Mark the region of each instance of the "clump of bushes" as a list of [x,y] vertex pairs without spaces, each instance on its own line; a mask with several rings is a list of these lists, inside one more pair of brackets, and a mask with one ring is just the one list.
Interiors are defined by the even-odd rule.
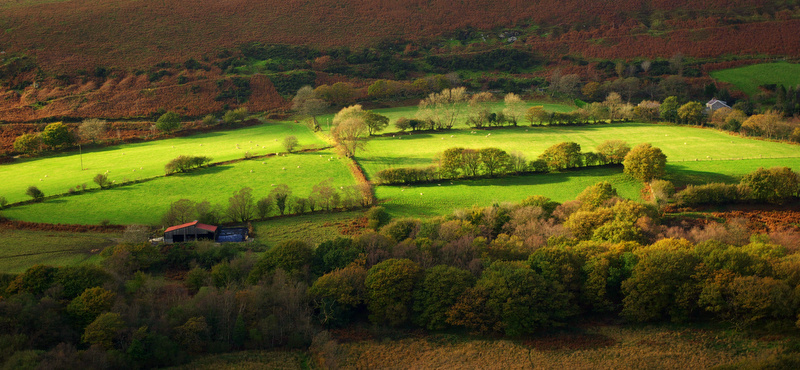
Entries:
[[769,169],[761,168],[743,177],[739,184],[730,184],[714,183],[696,186],[691,185],[675,195],[676,200],[681,204],[690,206],[697,205],[717,205],[749,201],[766,202],[777,204],[781,204],[800,193],[800,176],[787,167],[776,167]]
[[202,156],[188,156],[180,155],[166,164],[165,167],[165,172],[168,174],[179,172],[184,172],[204,166],[210,163],[212,159],[210,157]]
[[44,194],[38,187],[34,186],[29,186],[27,190],[26,191],[26,195],[30,196],[31,197],[36,201],[40,201],[44,198]]

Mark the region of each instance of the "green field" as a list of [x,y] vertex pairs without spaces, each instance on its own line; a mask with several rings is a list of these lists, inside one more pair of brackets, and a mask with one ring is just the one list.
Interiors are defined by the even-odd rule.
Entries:
[[794,64],[785,62],[772,63],[758,64],[710,72],[712,77],[720,81],[731,83],[747,94],[753,96],[759,92],[758,86],[766,84],[772,84],[783,85],[787,87],[800,85],[800,64]]
[[114,245],[119,234],[111,233],[82,233],[43,231],[10,230],[0,229],[0,272],[11,273],[19,273],[36,264],[43,264],[55,266],[77,265],[83,263],[91,263],[98,258],[97,253],[107,246]]
[[339,224],[351,222],[355,219],[363,217],[363,211],[350,211],[348,212],[320,213],[295,216],[274,218],[267,221],[255,222],[253,224],[258,239],[263,243],[269,246],[273,246],[285,241],[294,240],[302,240],[312,245],[316,245],[324,241],[332,239],[343,235],[338,225]]
[[204,200],[225,205],[233,192],[245,187],[251,187],[256,199],[267,196],[274,184],[286,183],[296,196],[307,196],[314,185],[328,179],[333,187],[353,185],[355,180],[347,167],[347,159],[339,159],[329,150],[311,153],[301,153],[263,159],[251,160],[205,168],[189,173],[164,177],[145,182],[48,200],[38,203],[12,207],[2,211],[6,217],[35,222],[79,224],[96,224],[106,219],[114,224],[158,224],[170,203],[184,198],[199,202]]
[[488,206],[495,203],[518,202],[532,195],[542,195],[561,202],[574,199],[583,189],[600,181],[609,181],[614,185],[620,196],[638,200],[642,184],[631,179],[622,173],[622,168],[603,167],[549,174],[539,174],[490,179],[447,181],[443,181],[431,184],[407,186],[378,186],[376,192],[378,198],[386,202],[382,204],[393,216],[421,217],[451,214],[454,210],[479,206]]
[[631,146],[641,143],[650,143],[662,149],[670,162],[738,158],[761,158],[800,157],[800,148],[796,145],[746,138],[711,129],[699,129],[694,127],[637,123],[617,123],[586,126],[554,126],[506,128],[495,130],[454,130],[443,132],[377,137],[370,140],[365,150],[357,154],[357,158],[370,178],[380,170],[391,167],[422,166],[433,164],[436,156],[448,148],[455,147],[476,148],[496,147],[509,152],[517,151],[525,154],[530,159],[534,159],[547,148],[555,144],[566,141],[578,142],[584,152],[593,151],[597,145],[607,140],[616,139],[626,140]]
[[44,157],[18,160],[13,163],[0,165],[0,178],[4,179],[0,194],[10,202],[16,202],[29,199],[25,194],[25,190],[32,185],[39,187],[46,195],[65,193],[71,188],[86,183],[90,189],[98,187],[91,181],[95,175],[107,171],[110,179],[117,182],[150,178],[163,175],[165,164],[179,155],[201,155],[210,157],[216,162],[243,158],[246,152],[255,155],[260,155],[285,151],[282,144],[283,138],[290,135],[296,136],[302,146],[321,147],[327,145],[304,125],[285,123],[271,123],[233,130],[214,132],[163,140],[121,145],[86,151],[82,155],[85,170],[81,171],[81,160],[78,151],[66,152]]

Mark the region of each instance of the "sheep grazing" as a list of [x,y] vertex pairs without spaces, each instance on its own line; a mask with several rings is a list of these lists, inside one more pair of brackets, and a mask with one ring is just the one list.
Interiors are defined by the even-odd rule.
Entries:
[[285,170],[287,168],[283,167],[282,170]]
[[250,170],[250,173],[253,173],[253,170]]

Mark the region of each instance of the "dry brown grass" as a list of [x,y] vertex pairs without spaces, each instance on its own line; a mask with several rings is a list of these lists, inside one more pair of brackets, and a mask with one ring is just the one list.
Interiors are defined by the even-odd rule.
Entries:
[[564,334],[522,341],[502,340],[469,340],[448,342],[437,336],[389,341],[372,340],[342,344],[340,348],[345,358],[339,360],[342,368],[373,369],[435,369],[439,368],[500,369],[687,369],[705,368],[747,360],[764,358],[779,352],[780,343],[746,338],[739,334],[692,329],[675,330],[657,327],[633,328],[614,326],[598,326],[587,329],[584,334]]
[[306,360],[305,352],[297,351],[245,351],[240,352],[202,357],[188,364],[178,367],[172,368],[179,370],[183,369],[190,370],[224,370],[229,369],[244,370],[269,369],[286,370],[303,368]]

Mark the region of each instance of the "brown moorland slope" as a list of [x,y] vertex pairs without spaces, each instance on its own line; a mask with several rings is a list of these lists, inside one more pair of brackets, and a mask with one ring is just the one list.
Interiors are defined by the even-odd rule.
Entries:
[[[353,81],[355,76],[322,72],[335,47],[349,46],[353,51],[389,40],[393,46],[392,59],[425,64],[425,56],[465,56],[498,48],[517,49],[551,63],[547,68],[561,68],[564,73],[587,74],[587,67],[561,58],[567,54],[590,60],[590,66],[601,60],[649,58],[668,58],[677,53],[696,58],[723,58],[701,66],[704,71],[734,66],[746,61],[774,57],[800,58],[800,6],[781,0],[617,0],[460,1],[444,0],[260,0],[12,0],[0,2],[0,120],[5,123],[95,117],[114,119],[143,119],[169,109],[192,118],[246,104],[252,110],[281,110],[288,107],[286,86],[278,86],[274,76],[233,72],[227,63],[242,56],[241,46],[249,43],[305,45],[322,52],[324,57],[298,61],[299,68],[314,69],[316,84]],[[246,79],[252,94],[243,101],[224,96],[231,85],[231,78]],[[518,77],[545,76],[550,72],[542,70]],[[202,68],[181,67],[189,61],[202,64]],[[461,39],[448,44],[445,39]]]
[[[797,22],[778,22],[792,17],[797,10],[781,1],[737,0],[692,1],[688,0],[577,0],[501,1],[486,0],[464,1],[437,0],[320,0],[311,2],[298,0],[17,0],[0,3],[0,25],[4,31],[0,43],[0,50],[22,51],[36,56],[39,64],[49,70],[70,71],[79,68],[92,68],[99,65],[115,68],[132,68],[150,66],[161,61],[180,62],[252,41],[321,46],[362,46],[386,39],[428,39],[468,27],[484,30],[516,26],[563,26],[545,37],[526,41],[544,50],[584,52],[592,56],[670,55],[681,48],[684,54],[693,55],[694,43],[708,44],[698,50],[701,55],[737,53],[797,54]],[[723,20],[732,17],[757,21],[753,24],[729,24]],[[664,32],[647,34],[648,27]]]

